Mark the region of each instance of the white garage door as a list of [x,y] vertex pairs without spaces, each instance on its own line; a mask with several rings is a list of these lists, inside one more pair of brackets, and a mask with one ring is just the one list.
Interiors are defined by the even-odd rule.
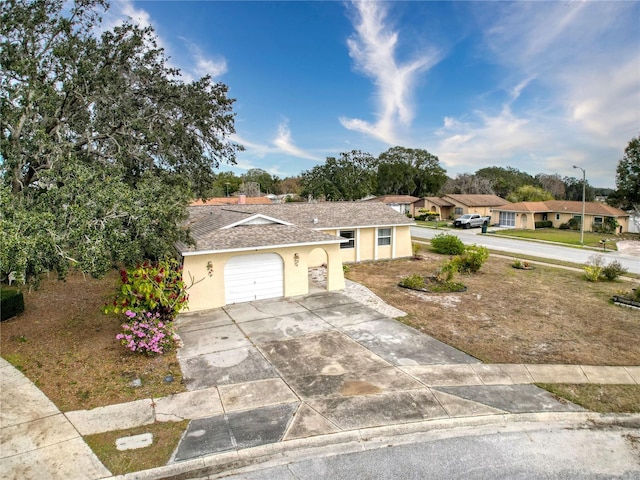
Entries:
[[284,297],[283,284],[283,262],[281,257],[273,252],[268,254],[245,255],[232,257],[226,264],[224,269],[225,299],[227,304],[271,298]]

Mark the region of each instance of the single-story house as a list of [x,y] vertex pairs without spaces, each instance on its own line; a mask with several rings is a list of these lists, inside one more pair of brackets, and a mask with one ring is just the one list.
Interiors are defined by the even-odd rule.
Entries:
[[413,214],[413,209],[412,207],[413,203],[419,200],[419,198],[408,195],[384,195],[376,197],[364,200],[364,201],[369,202],[375,201],[383,203],[391,207],[395,210],[401,213],[406,214]]
[[178,249],[183,258],[183,278],[189,287],[189,310],[194,311],[215,308],[229,304],[269,298],[303,295],[309,292],[308,268],[322,266],[327,268],[326,290],[338,290],[344,288],[343,263],[406,257],[412,256],[410,227],[414,223],[404,215],[380,202],[323,202],[319,203],[289,203],[266,205],[190,206],[187,226],[196,245],[178,244]]
[[415,201],[412,206],[412,215],[417,216],[423,215],[426,212],[435,212],[441,219],[445,219],[449,218],[451,210],[455,205],[452,203],[439,197],[424,197]]
[[222,197],[213,197],[206,200],[195,200],[190,204],[191,206],[204,205],[242,205],[273,204],[272,200],[268,196],[252,197],[244,195],[238,195],[240,196]]
[[468,213],[476,213],[485,216],[491,215],[491,208],[509,203],[508,201],[496,195],[480,194],[447,194],[440,197],[425,197],[414,202],[413,207],[413,215],[420,215],[420,210],[433,211],[439,213],[441,219],[454,219]]
[[[535,229],[536,222],[551,221],[553,228],[559,228],[561,224],[566,224],[573,218],[581,219],[582,215],[583,201],[573,201],[551,200],[550,201],[524,202],[506,204],[492,209],[492,223],[504,227],[509,227],[523,229]],[[617,208],[598,202],[585,202],[585,231],[594,231],[607,222],[615,220],[618,226],[617,232],[629,231],[629,214]]]

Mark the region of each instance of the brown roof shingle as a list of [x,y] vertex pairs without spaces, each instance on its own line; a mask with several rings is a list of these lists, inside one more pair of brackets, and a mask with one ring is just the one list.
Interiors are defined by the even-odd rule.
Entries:
[[[414,224],[406,216],[379,202],[368,203],[358,202],[324,202],[315,204],[305,203],[293,203],[262,205],[204,206],[189,206],[189,218],[185,225],[190,229],[191,236],[196,243],[196,246],[176,245],[181,253],[226,250],[236,250],[284,245],[311,243],[340,243],[340,237],[324,233],[320,230],[352,228],[372,226],[393,226]],[[273,219],[276,223],[260,224],[241,224],[257,215]]]
[[508,201],[496,195],[478,194],[448,194],[441,197],[444,199],[450,199],[457,203],[472,207],[490,207],[503,205],[509,203]]
[[[530,212],[545,212],[582,214],[582,201],[576,201],[550,200],[542,202],[523,202],[508,204],[494,208],[494,210],[499,211]],[[585,202],[585,214],[618,217],[628,216],[629,214],[617,208],[598,202]]]

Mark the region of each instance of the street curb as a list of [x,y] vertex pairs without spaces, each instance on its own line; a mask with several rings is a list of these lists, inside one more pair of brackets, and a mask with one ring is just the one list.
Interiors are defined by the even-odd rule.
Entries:
[[107,480],[183,480],[225,473],[253,471],[313,458],[319,458],[429,440],[540,429],[542,425],[553,425],[563,428],[619,428],[640,429],[640,414],[602,414],[591,412],[550,412],[544,413],[507,414],[436,420],[362,429],[265,445],[206,456],[152,469],[111,477]]

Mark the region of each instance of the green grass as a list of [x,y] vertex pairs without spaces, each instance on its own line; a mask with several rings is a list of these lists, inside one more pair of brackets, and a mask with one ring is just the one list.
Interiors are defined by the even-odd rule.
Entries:
[[420,221],[416,220],[416,225],[420,226],[424,226],[434,228],[452,228],[452,223],[449,221]]
[[[130,429],[85,436],[84,439],[105,466],[115,475],[139,471],[166,465],[169,460],[189,422],[188,420],[177,422],[159,422]],[[118,451],[115,443],[118,438],[142,434],[150,433],[154,436],[152,445],[138,449]]]
[[538,386],[558,396],[566,399],[591,411],[603,413],[640,413],[640,385],[611,385],[589,384],[538,384]]
[[[493,232],[496,235],[548,241],[572,245],[580,245],[580,231],[552,229],[548,229],[526,230],[513,229],[505,230],[501,230]],[[606,239],[607,241],[605,245],[607,250],[617,250],[616,243],[616,239],[614,234],[601,234],[589,232],[584,232],[584,245],[589,246],[602,248],[601,240]]]

